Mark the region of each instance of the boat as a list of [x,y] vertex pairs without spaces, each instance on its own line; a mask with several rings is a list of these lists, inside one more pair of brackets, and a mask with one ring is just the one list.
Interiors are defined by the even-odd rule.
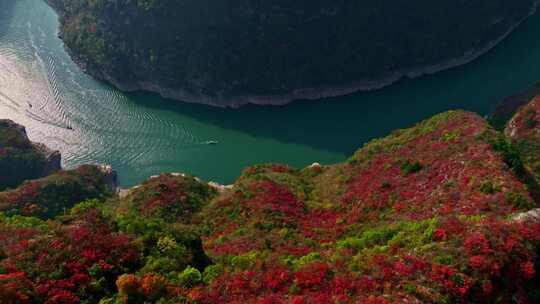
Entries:
[[214,140],[208,140],[210,141],[206,141],[205,144],[210,145],[214,145],[219,143],[218,141]]

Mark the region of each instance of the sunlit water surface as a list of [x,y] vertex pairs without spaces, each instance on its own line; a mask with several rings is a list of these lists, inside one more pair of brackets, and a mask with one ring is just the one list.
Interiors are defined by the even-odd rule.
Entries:
[[[70,59],[57,35],[58,22],[56,14],[41,0],[0,0],[0,118],[10,118],[26,126],[32,140],[42,142],[62,152],[64,166],[69,168],[86,163],[109,163],[119,172],[121,185],[133,185],[154,174],[175,171],[189,172],[205,179],[226,183],[233,181],[244,167],[252,164],[270,162],[284,162],[296,167],[303,167],[314,162],[329,163],[341,161],[370,139],[387,134],[392,129],[405,127],[419,120],[448,109],[462,108],[486,115],[505,96],[527,88],[540,79],[540,15],[534,16],[498,47],[472,64],[432,76],[407,81],[376,92],[362,93],[314,102],[300,101],[285,107],[246,107],[239,110],[229,110],[165,100],[153,94],[124,94],[87,76]],[[219,144],[208,144],[215,140]]]

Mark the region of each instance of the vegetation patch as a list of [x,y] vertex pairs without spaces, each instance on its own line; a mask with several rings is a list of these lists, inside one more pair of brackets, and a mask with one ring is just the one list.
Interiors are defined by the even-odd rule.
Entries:
[[[20,199],[6,204],[0,216],[0,303],[88,304],[177,303],[202,304],[225,303],[337,303],[490,303],[535,302],[538,298],[538,251],[540,247],[540,223],[531,219],[513,220],[517,214],[529,211],[536,206],[529,190],[510,167],[520,159],[524,170],[529,170],[528,157],[514,139],[508,140],[477,115],[461,111],[450,111],[367,144],[345,163],[316,169],[296,170],[284,165],[261,165],[248,168],[230,189],[218,191],[198,178],[179,174],[165,174],[152,178],[119,196],[103,195],[95,167],[88,166],[25,183],[16,190],[0,193],[0,207],[4,197]],[[29,201],[36,203],[37,209],[30,208]],[[77,194],[93,195],[89,200]]]

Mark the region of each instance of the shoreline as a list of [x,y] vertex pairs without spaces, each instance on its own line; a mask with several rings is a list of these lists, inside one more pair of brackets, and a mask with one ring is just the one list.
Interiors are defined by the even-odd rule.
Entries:
[[[406,78],[413,79],[460,67],[472,62],[489,52],[502,42],[526,20],[536,13],[540,0],[537,0],[527,15],[513,25],[499,37],[489,42],[483,48],[470,50],[459,57],[448,59],[442,62],[425,66],[415,67],[396,71],[383,78],[360,80],[349,84],[337,86],[327,86],[296,89],[289,93],[272,95],[260,95],[212,96],[200,93],[194,93],[187,89],[169,88],[147,81],[139,81],[127,82],[121,81],[90,64],[76,54],[64,43],[64,48],[75,63],[87,74],[97,80],[108,83],[120,91],[126,93],[141,92],[149,92],[159,94],[162,98],[194,104],[201,104],[223,108],[238,108],[248,105],[275,106],[283,106],[295,101],[302,100],[312,101],[348,95],[355,93],[379,90],[394,84]],[[63,12],[48,0],[46,1],[62,19]],[[62,41],[62,33],[60,28],[58,34]]]

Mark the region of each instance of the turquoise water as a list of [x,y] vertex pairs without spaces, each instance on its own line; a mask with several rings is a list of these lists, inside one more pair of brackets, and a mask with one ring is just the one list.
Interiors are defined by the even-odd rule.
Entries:
[[[540,80],[540,15],[533,16],[510,37],[494,50],[472,64],[435,75],[405,81],[383,90],[312,102],[300,101],[284,107],[270,107],[250,106],[236,110],[221,109],[165,100],[153,94],[124,94],[85,75],[70,59],[57,36],[58,23],[56,14],[40,0],[2,0],[0,4],[0,118],[10,118],[26,126],[32,140],[43,142],[63,153],[63,166],[70,168],[84,163],[109,163],[119,172],[121,185],[128,186],[139,182],[151,175],[166,171],[190,172],[205,179],[226,183],[233,181],[245,166],[256,163],[283,162],[296,167],[303,167],[314,162],[329,163],[342,161],[364,143],[375,137],[383,136],[393,129],[406,127],[419,120],[449,109],[462,108],[486,115],[504,97],[525,89]],[[219,141],[217,145],[208,145],[207,141]]]

